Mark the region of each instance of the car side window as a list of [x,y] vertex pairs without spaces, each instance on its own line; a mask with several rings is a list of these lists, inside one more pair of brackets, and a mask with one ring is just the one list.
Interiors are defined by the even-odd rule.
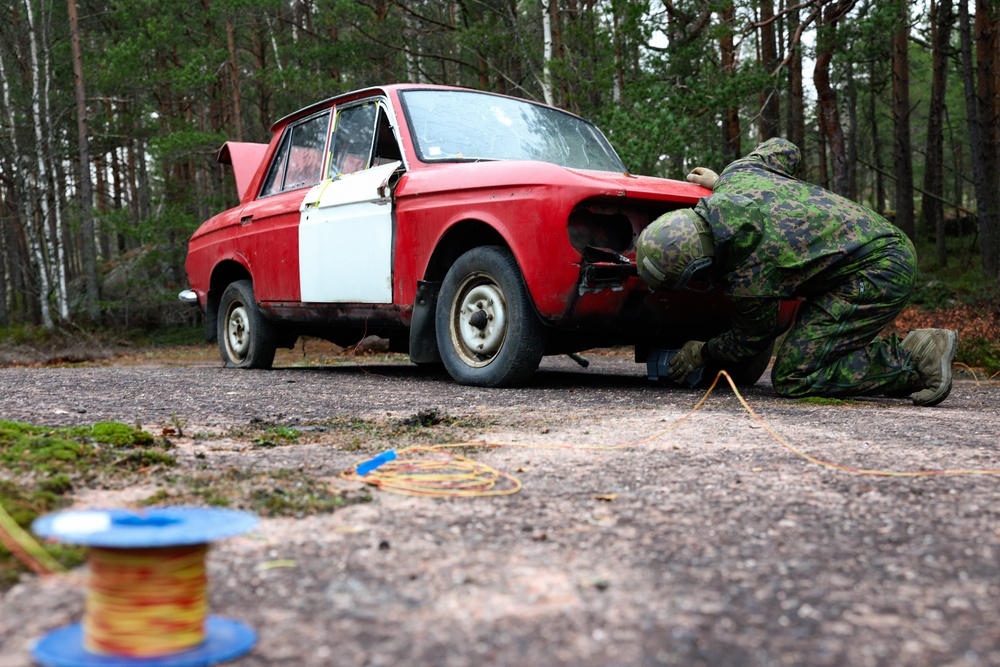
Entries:
[[375,123],[379,104],[372,102],[363,104],[349,107],[338,112],[334,134],[330,175],[332,177],[367,169],[370,165],[375,136]]
[[376,132],[374,153],[372,162],[372,166],[377,166],[396,161],[402,161],[402,154],[388,118],[385,108],[380,105],[378,123]]
[[322,180],[323,158],[329,124],[330,112],[328,111],[288,127],[274,156],[261,192],[261,197],[301,188],[313,186]]

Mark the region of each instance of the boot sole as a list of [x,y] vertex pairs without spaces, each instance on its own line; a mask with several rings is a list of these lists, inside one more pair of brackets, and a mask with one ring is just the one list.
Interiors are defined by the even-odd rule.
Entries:
[[941,359],[941,372],[942,382],[938,389],[930,395],[927,399],[919,400],[916,398],[921,392],[915,395],[913,400],[914,404],[924,407],[932,407],[938,405],[949,396],[952,386],[952,366],[957,353],[958,341],[957,331],[947,330],[948,345]]

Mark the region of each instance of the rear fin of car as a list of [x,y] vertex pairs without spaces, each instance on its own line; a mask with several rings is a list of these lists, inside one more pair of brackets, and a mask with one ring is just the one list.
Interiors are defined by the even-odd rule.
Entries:
[[217,159],[219,163],[233,165],[238,194],[241,202],[268,148],[268,144],[244,142],[230,142],[225,143],[220,150]]

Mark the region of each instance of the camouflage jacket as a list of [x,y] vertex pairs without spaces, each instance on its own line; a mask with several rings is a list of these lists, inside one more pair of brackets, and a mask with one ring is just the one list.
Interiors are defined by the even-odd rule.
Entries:
[[713,277],[722,290],[734,300],[735,310],[732,330],[709,341],[709,356],[721,360],[744,360],[764,350],[777,335],[778,306],[780,299],[821,294],[844,278],[847,260],[909,241],[897,227],[876,213],[844,197],[793,177],[800,159],[798,148],[786,139],[768,139],[746,157],[732,163],[722,172],[711,196],[704,197],[694,209],[711,227],[715,243]]

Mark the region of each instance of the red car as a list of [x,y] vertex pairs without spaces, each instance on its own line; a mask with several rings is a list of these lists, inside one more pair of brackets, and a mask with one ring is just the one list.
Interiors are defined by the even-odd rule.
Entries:
[[[441,86],[394,85],[358,91],[313,104],[275,123],[270,144],[226,143],[218,159],[234,167],[241,204],[208,220],[191,236],[186,266],[190,285],[179,297],[205,310],[207,340],[217,340],[224,363],[229,367],[268,368],[278,347],[292,347],[300,335],[317,336],[345,346],[376,333],[417,364],[440,364],[461,384],[510,387],[526,382],[546,354],[574,353],[599,346],[634,345],[637,361],[646,362],[649,352],[712,336],[729,328],[731,305],[717,292],[654,293],[638,278],[633,261],[638,232],[667,210],[691,206],[709,191],[687,182],[632,175],[599,129],[584,119],[552,107],[500,95]],[[731,370],[741,382],[755,383],[768,363],[769,353]]]

